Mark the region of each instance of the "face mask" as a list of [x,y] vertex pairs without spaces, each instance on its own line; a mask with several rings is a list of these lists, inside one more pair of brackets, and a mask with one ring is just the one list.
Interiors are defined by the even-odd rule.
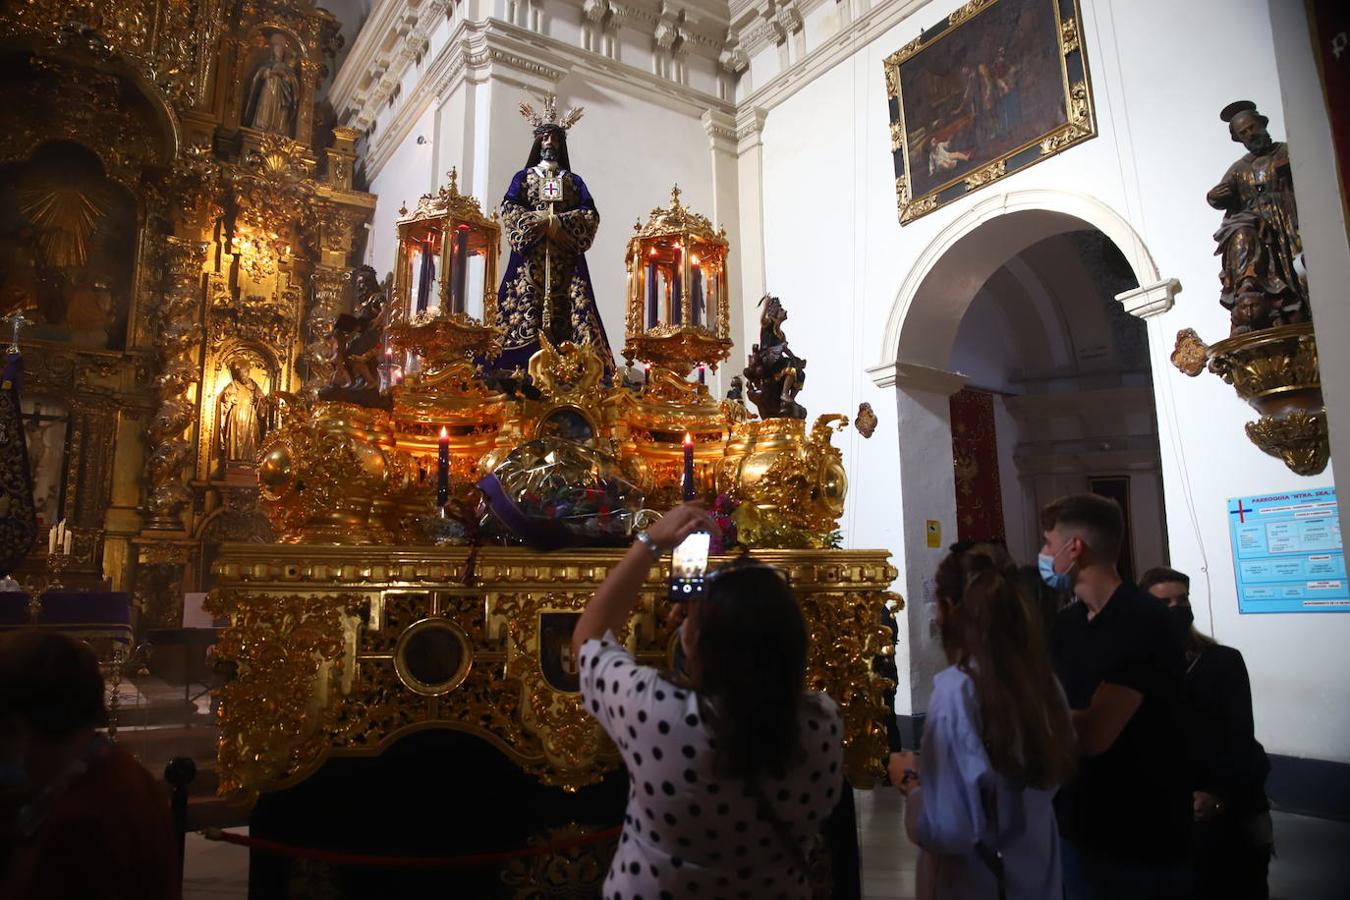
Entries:
[[1194,613],[1190,605],[1179,605],[1169,607],[1167,611],[1171,619],[1174,633],[1184,641],[1189,636],[1194,619]]
[[1038,555],[1038,566],[1040,575],[1044,583],[1053,590],[1064,592],[1070,592],[1072,585],[1072,580],[1068,572],[1055,572],[1054,564],[1059,555],[1069,548],[1067,544],[1056,554],[1052,555],[1042,553]]

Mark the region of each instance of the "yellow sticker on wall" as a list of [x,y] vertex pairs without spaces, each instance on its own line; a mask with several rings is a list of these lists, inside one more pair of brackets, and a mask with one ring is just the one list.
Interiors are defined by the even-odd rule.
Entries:
[[940,520],[927,520],[926,524],[927,538],[927,547],[935,549],[941,548],[942,544],[942,532]]

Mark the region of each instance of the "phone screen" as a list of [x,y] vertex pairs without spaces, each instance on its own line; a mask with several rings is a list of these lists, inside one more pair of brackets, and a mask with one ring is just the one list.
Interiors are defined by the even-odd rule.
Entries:
[[711,536],[706,532],[697,532],[690,535],[675,548],[672,554],[671,575],[669,586],[669,595],[672,602],[680,602],[703,595]]

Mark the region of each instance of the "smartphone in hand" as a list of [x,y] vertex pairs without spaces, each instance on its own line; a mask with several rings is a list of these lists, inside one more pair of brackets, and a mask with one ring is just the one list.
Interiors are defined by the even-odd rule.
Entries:
[[702,597],[704,592],[711,536],[708,532],[695,532],[687,537],[673,550],[669,586],[669,600],[676,603]]

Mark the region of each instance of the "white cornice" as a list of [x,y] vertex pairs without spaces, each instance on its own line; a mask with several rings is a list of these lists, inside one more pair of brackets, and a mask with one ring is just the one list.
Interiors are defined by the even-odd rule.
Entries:
[[409,0],[385,0],[375,8],[362,28],[329,90],[329,99],[344,123],[361,131],[367,130],[374,121],[382,106],[394,92],[408,70],[429,47],[430,36],[454,6],[456,0],[423,0],[415,5]]
[[1171,309],[1175,303],[1175,295],[1182,290],[1180,282],[1176,279],[1167,279],[1153,284],[1137,288],[1117,294],[1114,298],[1121,302],[1126,312],[1139,318],[1146,320],[1162,314]]
[[[896,0],[889,3],[880,3],[850,23],[800,60],[754,91],[741,101],[741,105],[749,104],[771,109],[785,101],[801,88],[829,69],[853,55],[860,46],[870,42],[929,4],[932,0]],[[739,38],[740,45],[753,56],[755,46],[742,34]],[[817,4],[799,4],[808,11]],[[883,76],[879,68],[875,76],[879,79]],[[920,31],[916,24],[915,35]],[[733,25],[733,39],[736,30]]]
[[969,380],[966,375],[921,365],[904,363],[887,363],[867,368],[866,371],[876,385],[883,388],[896,387],[909,393],[932,393],[948,396],[956,394]]
[[494,78],[505,78],[529,87],[561,81],[570,71],[585,73],[611,86],[691,117],[700,118],[708,109],[731,115],[736,107],[714,96],[662,78],[654,74],[497,19],[480,22],[460,22],[428,66],[417,86],[400,103],[388,120],[396,125],[372,136],[363,153],[367,179],[374,179],[431,104],[454,89],[461,79],[491,69]]

